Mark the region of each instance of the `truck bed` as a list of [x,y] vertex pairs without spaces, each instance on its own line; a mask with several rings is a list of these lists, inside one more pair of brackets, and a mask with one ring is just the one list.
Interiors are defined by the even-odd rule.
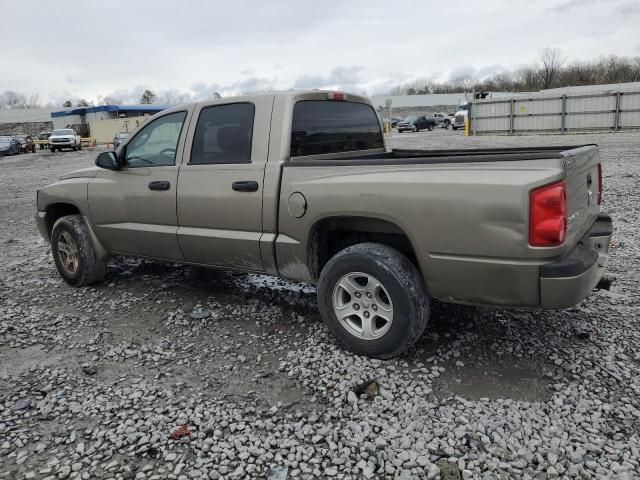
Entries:
[[365,155],[343,155],[315,160],[301,159],[293,159],[288,163],[296,166],[305,165],[325,166],[330,165],[396,165],[485,162],[510,161],[545,159],[562,159],[568,151],[588,146],[597,147],[596,143],[580,145],[544,147],[498,148],[486,149],[470,149],[456,150],[394,149],[389,152]]
[[[276,241],[276,255],[280,264],[287,266],[307,257],[308,246],[305,241],[316,224],[324,218],[365,217],[385,232],[400,232],[408,238],[431,295],[442,300],[464,303],[521,306],[541,306],[539,267],[557,261],[567,255],[587,234],[598,217],[599,152],[596,145],[572,145],[568,146],[454,150],[395,150],[367,155],[347,154],[324,155],[320,158],[294,159],[284,163],[279,218],[280,235]],[[557,246],[541,248],[529,244],[530,191],[558,182],[565,182],[567,203],[566,242]],[[292,217],[288,211],[290,198],[297,191],[305,198],[306,214],[300,219]],[[385,231],[379,223],[389,226]]]

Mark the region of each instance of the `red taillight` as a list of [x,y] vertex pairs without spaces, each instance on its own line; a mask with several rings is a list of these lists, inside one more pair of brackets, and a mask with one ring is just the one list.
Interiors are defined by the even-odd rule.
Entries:
[[346,96],[344,93],[336,92],[332,92],[328,93],[328,98],[329,100],[340,101],[344,101],[346,100]]
[[602,166],[600,162],[597,166],[598,176],[598,189],[597,204],[599,205],[602,203],[603,199],[602,177]]
[[529,245],[540,247],[548,247],[561,245],[566,239],[567,210],[566,187],[564,180],[557,183],[538,188],[530,192]]

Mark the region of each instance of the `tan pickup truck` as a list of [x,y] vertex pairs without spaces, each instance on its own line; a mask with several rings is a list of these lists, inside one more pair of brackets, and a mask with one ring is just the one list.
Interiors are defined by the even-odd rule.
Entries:
[[51,243],[54,260],[61,276],[71,285],[86,285],[104,278],[108,256],[124,254],[274,275],[317,284],[319,306],[324,322],[346,348],[361,354],[387,359],[406,350],[420,337],[428,322],[430,297],[453,303],[551,309],[575,306],[597,286],[606,265],[612,228],[610,217],[600,212],[602,180],[598,146],[465,150],[387,150],[378,117],[367,99],[351,94],[322,91],[291,91],[282,93],[242,96],[178,106],[160,113],[139,127],[114,151],[99,154],[95,167],[79,170],[38,191],[36,221],[43,236]]

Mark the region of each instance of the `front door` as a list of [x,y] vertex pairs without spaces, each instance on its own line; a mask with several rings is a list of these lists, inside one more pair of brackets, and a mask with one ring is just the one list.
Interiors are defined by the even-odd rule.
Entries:
[[229,268],[258,271],[263,271],[259,243],[262,232],[262,207],[264,171],[267,158],[269,129],[273,96],[261,96],[250,102],[226,103],[214,102],[200,106],[195,110],[191,127],[185,152],[185,159],[179,173],[177,205],[178,225],[178,240],[186,261]]
[[88,186],[88,194],[90,213],[98,235],[107,250],[113,252],[140,255],[166,259],[183,259],[177,241],[176,191],[179,165],[179,160],[186,130],[184,126],[188,111],[184,110],[166,114],[152,120],[136,133],[122,148],[118,153],[123,160],[123,167],[119,170],[101,170]]

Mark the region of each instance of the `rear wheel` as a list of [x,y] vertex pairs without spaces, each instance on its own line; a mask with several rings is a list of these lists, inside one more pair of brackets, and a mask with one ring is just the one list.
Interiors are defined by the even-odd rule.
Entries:
[[422,277],[415,266],[403,255],[395,249],[377,243],[363,243],[346,248],[332,257],[321,272],[318,288],[319,309],[324,322],[343,347],[357,354],[384,359],[399,355],[411,347],[423,333],[427,323],[429,312],[428,300]]
[[89,231],[81,215],[67,215],[57,220],[53,226],[51,240],[52,251],[57,270],[64,280],[69,284],[75,286],[81,286],[90,284],[100,280],[106,275],[106,260],[97,257]]

